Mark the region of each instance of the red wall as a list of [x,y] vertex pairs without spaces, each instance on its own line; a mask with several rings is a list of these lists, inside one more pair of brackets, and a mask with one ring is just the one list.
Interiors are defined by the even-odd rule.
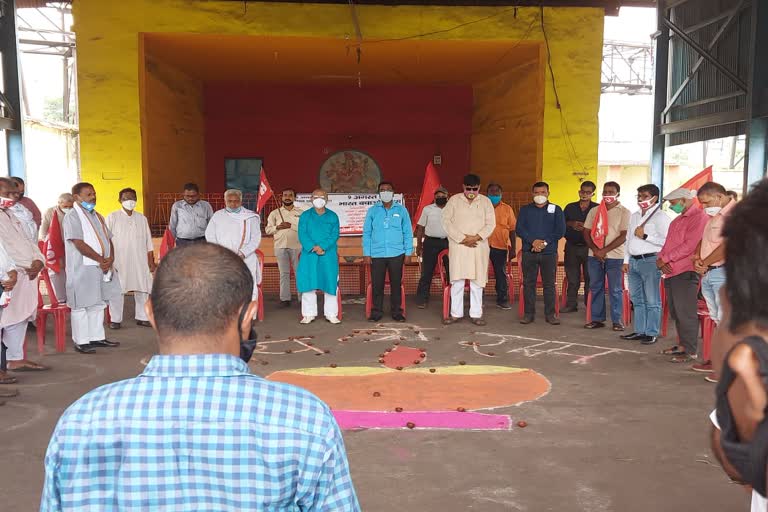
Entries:
[[272,187],[276,190],[290,186],[307,193],[317,185],[320,166],[330,154],[342,149],[355,149],[367,152],[378,162],[384,179],[393,181],[398,191],[408,193],[420,192],[426,165],[437,150],[442,156],[441,179],[450,190],[458,190],[462,176],[469,171],[473,97],[471,86],[434,87],[430,86],[349,87],[298,86],[269,86],[238,83],[206,83],[204,89],[207,192],[224,191],[224,158],[262,157]]

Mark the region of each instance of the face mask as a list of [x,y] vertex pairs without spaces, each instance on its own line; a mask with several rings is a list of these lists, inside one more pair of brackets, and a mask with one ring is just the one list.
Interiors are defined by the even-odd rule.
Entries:
[[477,195],[478,194],[474,191],[469,191],[465,190],[464,193],[465,197],[466,197],[471,200],[474,199]]
[[493,205],[497,205],[501,200],[501,195],[489,195],[487,196],[492,203]]
[[714,216],[718,214],[722,209],[722,207],[716,206],[712,207],[708,207],[704,209],[705,213],[710,216]]
[[654,203],[653,204],[653,199],[649,200],[641,201],[638,201],[638,206],[643,209],[647,209],[651,207]]
[[[768,415],[756,427],[753,440],[747,444],[740,440],[727,398],[727,392],[737,376],[728,364],[728,356],[726,356],[720,380],[716,390],[717,419],[721,430],[721,444],[726,458],[742,477],[743,481],[749,485],[762,496],[766,497],[766,462],[768,462]],[[767,385],[765,376],[768,371],[768,345],[762,338],[753,336],[746,339],[731,350],[735,350],[740,344],[745,344],[751,348],[758,361],[760,374],[763,378],[763,386]]]
[[681,214],[684,210],[685,208],[685,204],[683,203],[676,203],[674,204],[670,204],[670,209],[677,214]]
[[618,199],[618,196],[605,196],[604,194],[603,199],[603,200],[607,206],[608,205],[615,203]]
[[71,206],[70,208],[61,208],[61,211],[66,214],[67,213],[71,211],[72,210]]
[[533,197],[533,199],[536,204],[541,205],[542,205],[548,202],[548,197],[543,195],[538,195]]
[[232,208],[227,207],[226,210],[231,213],[239,213],[242,209],[242,207]]
[[326,199],[325,199],[321,197],[317,197],[319,198],[314,198],[312,201],[313,206],[317,209],[321,209],[325,207],[326,205]]
[[9,198],[0,197],[0,208],[5,209],[7,209],[13,207],[16,203],[17,202]]
[[289,199],[287,199],[282,201],[285,206],[289,206],[293,205],[294,201]]
[[394,196],[394,192],[392,191],[380,191],[379,194],[380,200],[384,203],[388,203],[392,201]]
[[440,197],[435,199],[435,204],[440,207],[444,206],[447,204],[448,198],[446,197]]
[[83,202],[80,203],[83,208],[89,212],[93,212],[93,211],[95,208],[95,203],[91,203],[83,201]]
[[238,329],[240,340],[240,357],[246,364],[250,361],[257,346],[257,339],[258,335],[252,325],[247,339],[243,339],[241,325],[243,321],[248,304],[246,304],[243,309],[239,318]]
[[132,200],[126,200],[121,203],[124,209],[130,211],[134,210],[136,206],[137,202],[138,201]]

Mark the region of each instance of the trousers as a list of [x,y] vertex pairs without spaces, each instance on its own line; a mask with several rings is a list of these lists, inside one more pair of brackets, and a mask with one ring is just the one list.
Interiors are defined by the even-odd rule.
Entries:
[[[462,318],[464,315],[464,299],[465,279],[451,281],[451,302],[450,315],[455,318]],[[483,314],[483,288],[477,284],[475,280],[470,280],[470,305],[469,314],[470,318],[481,318]]]
[[[429,299],[431,283],[438,262],[437,260],[439,253],[448,248],[448,239],[444,239],[429,237],[425,237],[422,248],[422,256],[421,275],[417,290],[417,303],[422,304],[426,303]],[[444,263],[448,263],[446,257]]]
[[[109,312],[111,322],[116,323],[122,323],[124,316],[124,301],[125,295],[120,295],[112,300],[108,301]],[[139,292],[134,292],[135,311],[134,313],[136,321],[150,321],[145,310],[145,305],[149,297],[149,293]]]
[[548,318],[555,316],[555,308],[556,294],[555,281],[557,266],[557,253],[545,254],[529,252],[522,252],[522,266],[524,290],[524,313],[526,317],[531,317],[535,316],[536,301],[536,291],[539,272],[541,274],[544,296],[544,304],[545,316]]
[[701,290],[707,305],[708,310],[711,318],[719,325],[722,319],[722,314],[720,297],[719,293],[726,280],[725,269],[723,266],[718,268],[709,270],[704,276],[701,283]]
[[629,258],[629,272],[628,277],[630,298],[633,304],[634,312],[633,329],[635,333],[651,336],[658,336],[660,331],[661,315],[661,304],[660,291],[661,271],[656,267],[657,256],[651,256],[641,259]]
[[104,316],[105,304],[102,304],[86,308],[74,309],[71,310],[71,317],[72,337],[75,344],[80,345],[86,345],[93,341],[98,341],[106,339],[104,328]]
[[690,356],[698,353],[698,341],[699,323],[697,309],[697,298],[699,283],[699,275],[691,270],[665,279],[665,288],[671,316],[675,323],[678,336],[681,344]]
[[28,324],[27,320],[15,324],[0,328],[0,341],[6,348],[6,359],[12,361],[19,361],[24,359],[24,346]]
[[279,296],[281,301],[290,301],[292,296],[291,291],[291,285],[290,281],[291,267],[295,273],[298,266],[298,261],[300,249],[282,248],[276,248],[275,255],[277,261],[280,278],[280,285]]
[[384,290],[387,273],[389,276],[391,290],[390,295],[391,315],[402,314],[401,292],[402,282],[402,274],[405,255],[394,256],[396,257],[371,258],[371,273],[373,302],[371,310],[371,315],[380,315],[383,311]]
[[584,284],[584,300],[585,306],[587,301],[589,288],[588,253],[589,248],[585,245],[581,246],[568,242],[565,247],[564,262],[564,267],[568,284],[567,291],[566,307],[576,307],[578,294],[581,285],[582,275]]
[[495,279],[495,287],[497,298],[497,304],[501,304],[509,302],[509,291],[506,270],[508,255],[508,250],[503,250],[491,247],[489,256],[492,267],[494,271]]
[[[301,302],[302,316],[309,317],[316,317],[318,313],[317,295],[316,291],[309,291],[301,294]],[[338,318],[339,309],[338,308],[337,296],[324,293],[324,315],[329,318],[335,317]]]
[[590,291],[592,298],[591,321],[604,322],[606,318],[606,308],[605,285],[606,275],[608,281],[610,300],[611,319],[613,323],[621,324],[623,320],[622,315],[623,308],[622,295],[622,271],[623,259],[613,258],[607,259],[603,262],[594,257],[590,256],[588,260],[590,281]]

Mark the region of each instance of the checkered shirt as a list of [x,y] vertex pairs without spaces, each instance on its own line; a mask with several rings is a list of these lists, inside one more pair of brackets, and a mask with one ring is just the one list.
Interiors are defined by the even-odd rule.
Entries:
[[52,435],[45,461],[45,481],[41,505],[41,512],[65,511],[90,512],[127,511],[175,512],[234,511],[360,511],[350,475],[341,433],[328,407],[311,393],[286,384],[272,382],[251,374],[246,364],[230,354],[178,356],[154,355],[144,372],[136,378],[102,386],[84,396],[66,410]]

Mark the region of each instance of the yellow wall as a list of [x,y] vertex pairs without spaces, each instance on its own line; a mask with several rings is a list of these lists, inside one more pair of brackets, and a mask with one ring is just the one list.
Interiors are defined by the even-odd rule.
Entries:
[[[264,3],[249,3],[246,14],[240,2],[192,2],[180,0],[79,0],[74,3],[75,30],[78,40],[78,58],[82,178],[94,182],[100,194],[114,195],[123,186],[133,186],[143,191],[142,152],[139,102],[140,32],[176,32],[345,38],[354,34],[349,7],[344,5]],[[557,110],[550,76],[546,72],[542,149],[542,177],[552,185],[552,200],[562,203],[569,199],[580,178],[572,173],[584,169],[589,178],[596,178],[598,132],[597,123],[604,10],[597,8],[545,8],[545,21],[562,109]],[[512,8],[473,7],[356,6],[364,37],[369,40],[405,37],[452,27],[495,14],[499,16],[430,37],[436,39],[509,41],[511,49],[522,38],[543,42],[538,8],[519,8],[515,18]],[[573,148],[568,150],[561,113],[565,114]]]

